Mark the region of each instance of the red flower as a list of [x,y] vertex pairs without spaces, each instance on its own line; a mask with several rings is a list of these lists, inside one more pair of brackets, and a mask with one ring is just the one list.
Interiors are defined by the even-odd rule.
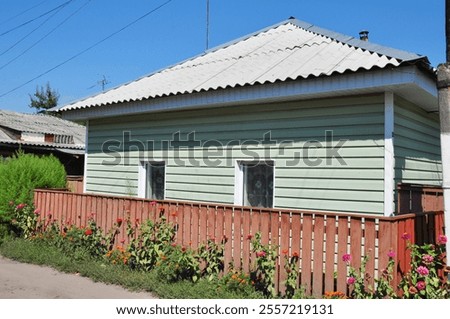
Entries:
[[439,235],[438,238],[438,244],[443,245],[447,243],[447,237],[444,235]]
[[389,258],[394,258],[396,255],[394,251],[390,250],[387,255]]
[[265,257],[266,256],[266,252],[264,251],[258,251],[260,252],[256,252],[256,256],[259,257]]
[[296,258],[299,258],[299,253],[297,252],[293,252],[292,256]]
[[177,216],[177,212],[172,212],[171,215],[172,217],[176,217]]
[[17,211],[18,210],[21,210],[27,205],[23,203],[19,204],[16,206]]
[[123,239],[119,242],[122,244],[126,243],[125,242],[125,239]]
[[122,226],[121,225],[123,221],[123,219],[121,218],[117,218],[117,222],[118,226]]
[[34,213],[36,216],[40,215],[40,210],[39,209],[35,209]]
[[288,249],[284,249],[283,251],[282,249],[282,254],[286,255],[290,252],[289,251]]
[[409,240],[411,239],[411,235],[409,234],[410,233],[404,232],[401,237],[403,240]]
[[90,230],[89,228],[85,230],[84,234],[87,236],[93,235],[91,234],[93,233],[91,229]]
[[350,254],[344,254],[342,258],[343,261],[347,263],[348,263],[350,262],[352,258]]
[[254,235],[250,234],[248,236],[247,234],[247,239],[250,240],[254,237],[252,236]]
[[184,252],[186,251],[186,247],[183,246],[181,249],[183,253]]

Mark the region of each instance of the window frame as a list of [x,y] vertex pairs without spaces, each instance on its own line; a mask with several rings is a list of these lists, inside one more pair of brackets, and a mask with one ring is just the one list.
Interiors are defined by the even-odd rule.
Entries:
[[[234,204],[240,206],[244,206],[244,171],[243,169],[244,165],[253,164],[260,164],[265,163],[271,166],[273,170],[273,178],[272,183],[273,187],[272,198],[272,207],[266,207],[269,208],[276,208],[275,197],[276,187],[275,183],[276,177],[276,164],[274,160],[262,160],[258,161],[250,160],[244,160],[240,159],[235,161],[235,177],[234,200]],[[258,208],[263,208],[262,206]]]
[[148,182],[149,170],[151,168],[152,164],[156,164],[161,165],[164,167],[164,183],[163,187],[164,197],[160,200],[165,200],[166,198],[166,185],[167,165],[166,161],[141,161],[139,166],[138,179],[138,197],[146,199],[152,199],[147,197]]

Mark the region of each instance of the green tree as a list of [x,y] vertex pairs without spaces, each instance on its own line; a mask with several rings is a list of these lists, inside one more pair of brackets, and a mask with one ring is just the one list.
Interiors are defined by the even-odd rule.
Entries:
[[30,102],[29,107],[37,109],[37,113],[42,113],[47,114],[52,113],[47,110],[57,106],[58,102],[60,96],[59,93],[51,88],[49,83],[47,82],[46,86],[41,86],[36,88],[36,92],[32,95],[30,93]]

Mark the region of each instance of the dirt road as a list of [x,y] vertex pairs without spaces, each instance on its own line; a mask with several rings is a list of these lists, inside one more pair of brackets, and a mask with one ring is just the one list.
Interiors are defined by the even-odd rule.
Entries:
[[141,299],[156,298],[148,293],[139,293],[131,292],[119,286],[96,283],[89,279],[73,274],[65,274],[48,267],[26,264],[10,260],[0,256],[0,298],[39,299],[49,299],[53,298],[72,299]]

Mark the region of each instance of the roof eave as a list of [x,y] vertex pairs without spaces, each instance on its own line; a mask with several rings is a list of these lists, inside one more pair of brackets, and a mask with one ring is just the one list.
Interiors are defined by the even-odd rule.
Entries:
[[432,112],[437,111],[437,91],[433,77],[416,65],[406,65],[402,67],[353,72],[313,78],[282,81],[271,83],[241,86],[232,88],[213,90],[154,98],[138,101],[112,104],[65,111],[62,115],[66,119],[74,121],[81,121],[100,118],[130,115],[155,112],[160,112],[217,107],[246,104],[308,99],[377,93],[391,91],[408,99],[414,98],[415,103],[427,111]]

